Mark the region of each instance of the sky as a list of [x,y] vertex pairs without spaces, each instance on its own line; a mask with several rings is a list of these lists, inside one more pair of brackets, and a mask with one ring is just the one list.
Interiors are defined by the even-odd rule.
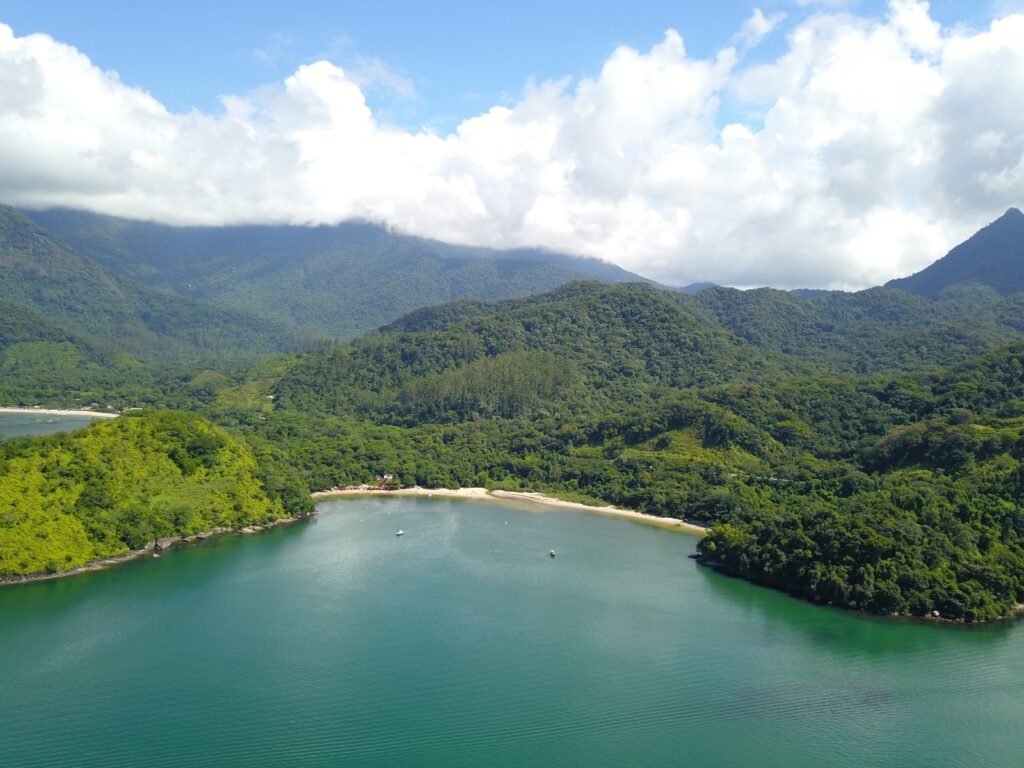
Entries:
[[500,247],[537,246],[605,259],[671,285],[706,280],[737,286],[863,288],[922,268],[1011,206],[1024,207],[1024,2],[769,0],[750,2],[516,3],[236,3],[6,2],[0,6],[0,202],[27,208],[65,206],[176,224],[290,223],[325,224],[356,218],[382,222],[400,231],[453,242]]

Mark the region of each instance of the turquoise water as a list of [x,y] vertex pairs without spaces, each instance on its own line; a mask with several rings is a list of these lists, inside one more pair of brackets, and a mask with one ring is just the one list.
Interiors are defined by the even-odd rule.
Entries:
[[695,538],[628,522],[561,510],[541,512],[473,501],[391,498],[325,503],[320,518],[254,536],[224,537],[85,577],[0,589],[0,690],[5,696],[0,728],[0,765],[5,766],[615,766],[1020,766],[1024,759],[1024,626],[1017,624],[974,629],[878,619],[813,606],[700,568],[688,558]]
[[7,438],[26,435],[45,435],[86,426],[94,420],[90,417],[80,416],[62,416],[50,414],[21,412],[17,413],[0,412],[0,440]]

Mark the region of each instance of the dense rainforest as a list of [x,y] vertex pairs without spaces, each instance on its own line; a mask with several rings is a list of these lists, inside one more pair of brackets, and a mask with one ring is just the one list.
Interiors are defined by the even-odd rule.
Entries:
[[300,329],[305,334],[328,338],[358,336],[419,307],[462,299],[497,299],[541,293],[577,279],[596,279],[606,282],[633,282],[643,279],[606,262],[540,250],[523,249],[503,251],[455,245],[404,235],[371,223],[349,222],[333,226],[271,226],[179,227],[122,219],[80,211],[60,209],[27,213],[50,234],[115,274],[150,287],[172,291],[186,299],[215,303],[238,313],[258,313],[273,323]]
[[271,460],[263,460],[240,441],[197,415],[163,411],[131,414],[70,433],[32,439],[13,439],[0,444],[0,577],[67,570],[96,559],[125,553],[162,537],[196,534],[220,527],[234,529],[307,513],[311,506],[303,485],[292,485],[290,476]]
[[[868,611],[983,621],[1015,613],[1024,598],[1024,294],[993,284],[983,273],[977,281],[942,285],[926,296],[888,286],[855,293],[708,288],[690,293],[641,284],[571,283],[543,295],[492,301],[462,301],[416,310],[353,342],[320,341],[284,357],[215,360],[168,356],[158,360],[120,348],[105,334],[11,297],[0,322],[0,395],[8,401],[70,406],[84,397],[121,409],[138,406],[185,409],[195,415],[148,410],[68,436],[5,444],[2,476],[38,480],[33,514],[17,536],[36,536],[49,525],[68,529],[24,562],[6,560],[7,573],[52,569],[128,546],[147,536],[218,524],[214,507],[237,508],[237,501],[188,489],[214,469],[185,461],[200,477],[187,474],[171,455],[192,455],[192,431],[211,430],[232,449],[215,453],[221,472],[237,472],[258,516],[305,513],[309,489],[368,482],[386,472],[400,485],[496,487],[547,491],[563,497],[605,502],[702,522],[712,529],[699,546],[704,564],[813,600]],[[163,496],[142,483],[130,490],[118,510],[139,509],[146,526],[109,519],[81,492],[64,507],[48,502],[86,476],[117,484],[102,466],[54,459],[93,439],[115,452],[119,441],[147,441],[130,430],[159,436],[159,447],[136,457],[166,468]],[[984,241],[1006,258],[1024,259],[1020,213],[1010,212]],[[200,501],[198,517],[172,514],[143,500],[173,495]],[[0,541],[14,541],[10,511]],[[227,455],[251,458],[246,474]],[[956,260],[975,257],[976,248],[961,248]],[[93,516],[106,531],[91,540]]]
[[[0,302],[44,317],[49,325],[62,328],[73,337],[115,347],[119,352],[144,360],[250,359],[300,347],[308,339],[291,326],[248,311],[231,309],[150,286],[115,273],[79,253],[14,209],[0,205]],[[6,321],[0,328],[6,335]]]
[[285,449],[314,486],[364,482],[385,471],[402,483],[434,486],[475,484],[547,490],[705,522],[713,530],[700,546],[707,564],[820,601],[878,612],[986,619],[1012,613],[1024,597],[1024,437],[1024,345],[1018,343],[938,372],[843,377],[709,329],[680,307],[675,296],[649,287],[577,284],[544,296],[475,311],[444,309],[434,324],[419,315],[357,342],[303,357],[272,385],[277,408],[243,427]]

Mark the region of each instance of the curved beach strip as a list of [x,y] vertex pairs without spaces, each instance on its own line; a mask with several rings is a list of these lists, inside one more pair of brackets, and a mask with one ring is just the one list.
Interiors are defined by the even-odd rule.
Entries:
[[105,419],[116,418],[121,414],[86,410],[43,409],[39,408],[13,407],[0,407],[0,413],[17,413],[43,415],[66,416],[78,416]]
[[461,498],[507,502],[524,502],[545,507],[567,509],[626,519],[662,528],[681,531],[698,536],[705,535],[710,529],[674,518],[656,516],[612,506],[598,506],[561,500],[538,493],[497,490],[474,487],[454,489],[428,489],[419,486],[392,490],[365,486],[361,487],[321,491],[311,494],[316,501],[355,496],[375,496],[379,495],[441,497]]

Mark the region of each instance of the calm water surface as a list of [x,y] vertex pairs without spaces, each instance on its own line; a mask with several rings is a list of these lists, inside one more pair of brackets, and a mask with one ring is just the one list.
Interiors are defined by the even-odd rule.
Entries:
[[1024,750],[1024,624],[968,629],[886,621],[812,606],[699,568],[687,558],[697,540],[681,534],[564,510],[542,512],[473,501],[393,498],[326,503],[319,519],[251,537],[226,537],[86,577],[0,589],[0,765],[5,766],[627,766],[1019,766]]
[[79,416],[63,416],[51,414],[22,412],[16,413],[0,412],[0,440],[7,438],[26,435],[45,435],[78,428],[85,426],[95,420],[91,417]]

